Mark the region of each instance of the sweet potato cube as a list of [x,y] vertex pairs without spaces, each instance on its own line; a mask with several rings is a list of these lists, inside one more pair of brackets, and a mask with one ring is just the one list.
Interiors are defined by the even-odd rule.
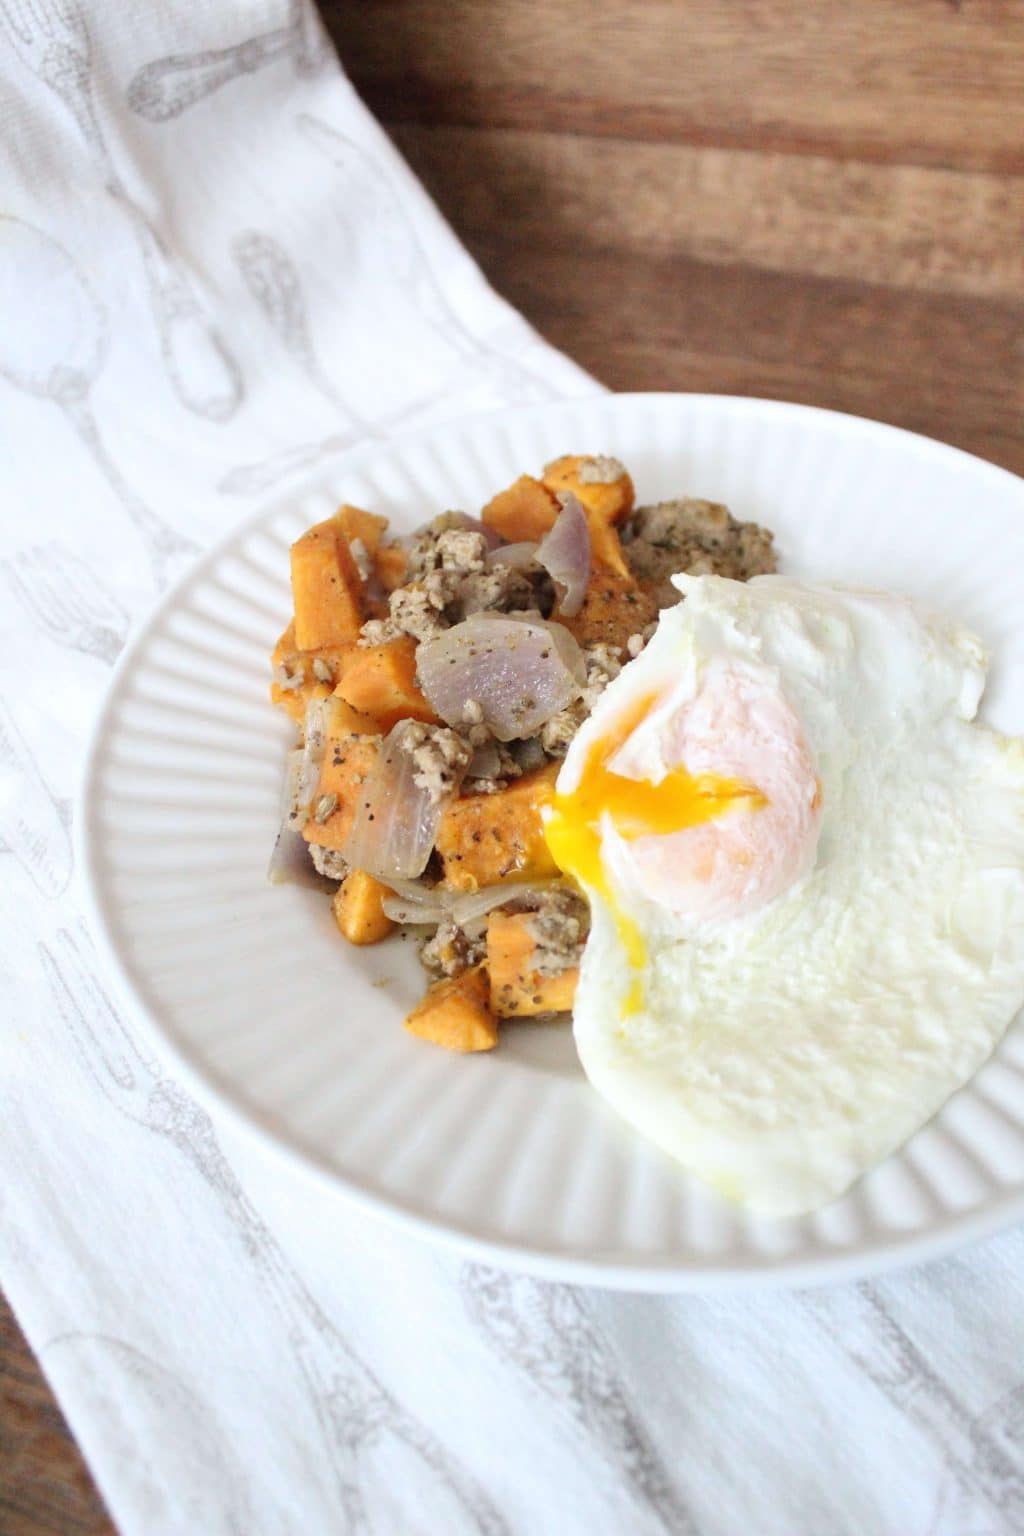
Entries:
[[609,523],[618,523],[627,516],[634,503],[634,489],[630,476],[625,471],[608,482],[592,477],[602,471],[602,459],[596,456],[582,455],[564,455],[545,466],[542,482],[552,493],[572,492],[589,512],[594,513]]
[[434,984],[420,1003],[405,1019],[404,1026],[409,1032],[452,1051],[466,1053],[490,1050],[497,1044],[497,1022],[489,1004],[489,986],[485,968],[479,966]]
[[363,620],[363,587],[345,532],[337,518],[331,518],[309,529],[291,548],[291,576],[295,617],[295,636],[299,650],[312,650],[356,640]]
[[382,538],[388,527],[388,521],[385,517],[365,511],[349,504],[343,504],[336,513],[335,519],[349,542],[358,538],[363,544],[370,555],[375,555]]
[[346,877],[333,898],[332,911],[341,934],[353,945],[362,946],[374,944],[387,937],[396,925],[384,912],[383,901],[390,894],[387,887],[363,870],[353,869]]
[[538,541],[550,530],[560,510],[554,494],[536,479],[523,474],[509,487],[495,496],[483,509],[481,515],[482,521],[509,542]]
[[557,614],[557,618],[575,637],[584,649],[600,644],[624,647],[633,634],[642,632],[657,615],[657,605],[649,594],[641,590],[633,578],[608,568],[594,565],[580,612],[570,618]]
[[306,841],[339,851],[343,850],[353,822],[363,782],[375,763],[378,747],[377,738],[331,732],[328,736],[317,786],[310,803],[310,816],[302,830]]
[[612,525],[593,513],[588,513],[588,523],[591,539],[591,561],[593,570],[606,569],[615,571],[623,576],[631,578],[631,574],[618,533]]
[[489,917],[487,931],[487,967],[490,979],[490,1000],[493,1011],[500,1017],[526,1017],[551,1012],[571,1011],[579,973],[575,965],[555,975],[541,974],[534,966],[535,939],[530,930],[530,913],[507,914],[495,910]]
[[379,546],[374,554],[374,566],[379,581],[384,591],[391,592],[404,583],[408,560],[408,551],[398,544]]
[[491,795],[463,796],[451,802],[442,817],[435,846],[443,861],[444,881],[450,888],[469,892],[499,882],[507,877],[540,878],[557,874],[557,867],[547,847],[541,817],[542,807],[551,800],[559,765],[552,763],[510,784],[506,789]]
[[374,736],[386,734],[385,729],[380,720],[355,708],[335,692],[332,705],[331,724],[332,735],[339,737],[350,735],[361,735]]
[[354,653],[337,688],[338,695],[356,709],[377,719],[384,731],[407,717],[435,724],[438,718],[416,683],[415,641],[410,636],[401,636],[382,645],[361,647]]
[[338,646],[326,646],[313,651],[300,651],[296,645],[294,621],[282,634],[271,656],[272,668],[282,668],[292,685],[286,687],[277,677],[271,682],[271,701],[286,711],[297,724],[303,724],[308,703],[328,697],[332,693],[343,672],[352,647],[350,643]]

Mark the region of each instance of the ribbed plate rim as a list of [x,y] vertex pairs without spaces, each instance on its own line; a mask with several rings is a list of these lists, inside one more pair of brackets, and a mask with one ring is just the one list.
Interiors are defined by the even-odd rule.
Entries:
[[547,403],[474,413],[346,451],[319,466],[316,474],[268,497],[215,541],[155,604],[119,656],[86,746],[73,825],[77,878],[91,932],[108,971],[148,1043],[170,1064],[199,1103],[243,1137],[325,1193],[424,1239],[438,1242],[461,1255],[551,1280],[618,1290],[656,1293],[798,1288],[872,1277],[949,1254],[1024,1220],[1024,1186],[1006,1191],[979,1211],[955,1212],[919,1232],[870,1238],[847,1251],[813,1255],[759,1256],[754,1262],[706,1257],[687,1262],[674,1255],[625,1257],[595,1249],[582,1254],[547,1245],[481,1236],[472,1224],[422,1213],[411,1200],[379,1194],[326,1162],[228,1091],[205,1065],[164,1029],[135,984],[112,935],[110,894],[104,891],[99,871],[98,780],[120,689],[163,620],[192,585],[201,581],[232,549],[326,477],[434,437],[495,425],[526,425],[556,410],[589,407],[712,408],[739,415],[765,413],[811,422],[823,420],[869,439],[895,439],[968,468],[1020,496],[1024,516],[1024,478],[941,440],[868,417],[775,398],[672,391],[575,396]]

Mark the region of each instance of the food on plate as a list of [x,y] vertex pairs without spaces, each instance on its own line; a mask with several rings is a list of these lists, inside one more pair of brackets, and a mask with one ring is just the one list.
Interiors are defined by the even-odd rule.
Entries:
[[592,932],[584,950],[573,1011],[578,1052],[591,1084],[633,1125],[727,1197],[774,1216],[807,1212],[835,1196],[910,1137],[985,1060],[1024,1001],[1024,745],[973,722],[985,680],[986,658],[974,635],[897,597],[761,576],[746,584],[711,576],[684,576],[675,582],[686,601],[664,613],[650,645],[608,687],[570,745],[548,816],[547,841],[560,866],[588,893]]
[[974,723],[987,661],[973,635],[899,597],[777,577],[771,534],[714,502],[682,498],[639,506],[626,468],[610,456],[568,454],[494,494],[477,517],[446,511],[406,539],[391,539],[385,518],[347,505],[292,546],[293,619],[273,652],[272,698],[299,726],[270,877],[331,882],[338,934],[358,947],[383,941],[399,926],[417,932],[430,985],[404,1025],[421,1039],[464,1054],[494,1049],[504,1021],[572,1016],[577,1050],[590,1082],[626,1120],[726,1197],[774,1217],[808,1212],[837,1195],[914,1133],[986,1059],[1024,999],[1024,745]]
[[[420,932],[420,956],[433,984],[406,1026],[424,1038],[458,1051],[490,1050],[497,1042],[500,1019],[563,1015],[570,1011],[589,922],[587,903],[557,868],[543,824],[565,751],[605,687],[645,646],[666,593],[658,550],[675,570],[692,560],[745,577],[775,569],[771,535],[716,508],[717,520],[699,537],[688,513],[682,523],[652,507],[636,507],[632,479],[612,456],[568,454],[493,495],[478,516],[444,511],[406,539],[392,539],[383,516],[347,504],[302,535],[290,551],[294,615],[273,653],[271,697],[298,725],[301,739],[289,758],[282,825],[271,865],[271,878],[338,882],[332,909],[340,935],[355,946],[381,942],[400,924]],[[712,505],[681,501],[661,505],[686,508]]]

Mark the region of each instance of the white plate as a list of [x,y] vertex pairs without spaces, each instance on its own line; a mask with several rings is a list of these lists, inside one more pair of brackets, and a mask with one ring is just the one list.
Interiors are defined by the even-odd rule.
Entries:
[[496,1053],[456,1058],[408,1036],[400,1021],[423,985],[410,943],[354,951],[339,941],[323,896],[265,884],[289,728],[267,704],[268,654],[289,613],[288,543],[343,498],[387,514],[401,531],[452,505],[475,511],[493,491],[564,450],[611,452],[628,463],[644,502],[683,492],[726,501],[736,514],[774,529],[784,571],[882,586],[923,596],[978,629],[996,657],[984,715],[1005,730],[1024,729],[1024,481],[950,448],[876,423],[796,406],[747,399],[660,395],[595,398],[466,420],[339,459],[329,484],[271,507],[213,552],[159,608],[120,664],[90,750],[81,821],[84,865],[98,932],[124,989],[197,1093],[230,1111],[309,1172],[379,1212],[491,1258],[549,1276],[655,1290],[772,1280],[794,1283],[857,1274],[944,1250],[1024,1215],[1024,1032],[1019,1021],[985,1069],[925,1129],[842,1200],[810,1218],[779,1223],[751,1217],[720,1201],[616,1119],[584,1082],[567,1027],[508,1026]]

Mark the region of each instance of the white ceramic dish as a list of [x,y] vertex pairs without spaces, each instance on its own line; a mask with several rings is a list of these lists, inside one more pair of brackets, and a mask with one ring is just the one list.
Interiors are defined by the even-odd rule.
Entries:
[[400,1021],[423,985],[411,945],[395,941],[361,952],[339,943],[323,896],[265,884],[289,728],[267,704],[268,652],[289,615],[288,543],[343,498],[387,514],[401,531],[452,505],[475,511],[494,490],[564,450],[612,452],[628,463],[643,501],[686,492],[716,499],[775,530],[783,570],[919,594],[978,629],[995,656],[984,716],[1003,730],[1024,731],[1024,481],[953,449],[879,424],[787,404],[712,396],[608,396],[469,419],[337,460],[329,482],[271,506],[211,553],[159,607],[120,663],[90,750],[79,827],[95,930],[130,1001],[197,1094],[235,1116],[309,1173],[376,1211],[488,1258],[551,1277],[642,1289],[690,1289],[747,1282],[805,1283],[859,1274],[939,1253],[1024,1216],[1024,1029],[1018,1019],[993,1059],[933,1122],[843,1199],[810,1218],[779,1223],[751,1217],[721,1202],[619,1122],[584,1082],[567,1027],[509,1026],[496,1053],[456,1058],[406,1035]]

